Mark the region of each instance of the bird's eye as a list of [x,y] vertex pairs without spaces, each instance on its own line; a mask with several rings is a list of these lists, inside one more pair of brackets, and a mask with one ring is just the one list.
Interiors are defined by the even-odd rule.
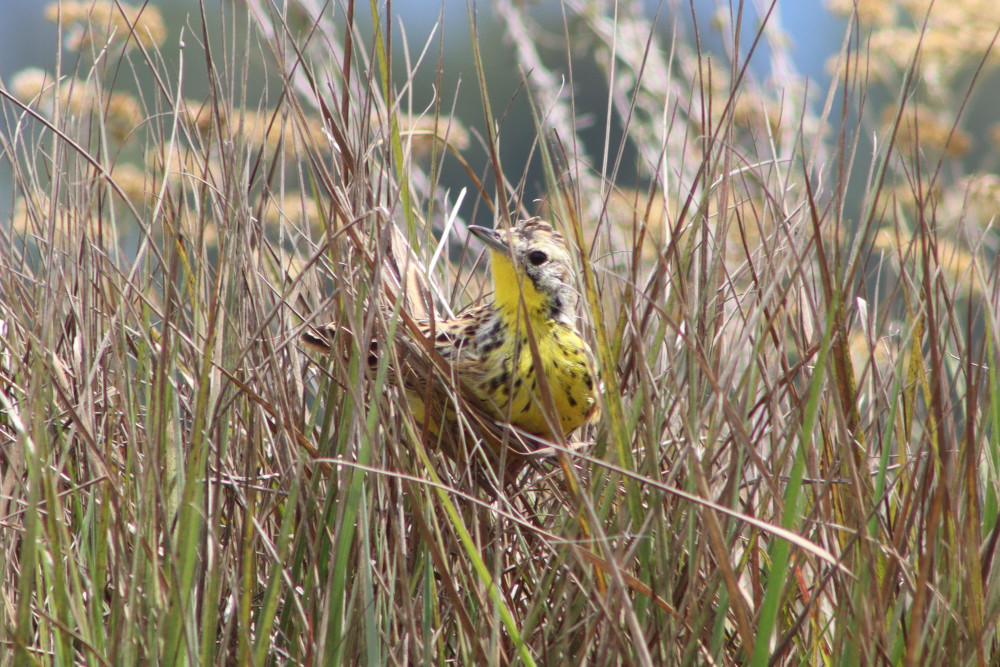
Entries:
[[538,266],[544,263],[548,260],[548,256],[544,251],[536,250],[529,253],[528,258],[529,262],[534,266]]

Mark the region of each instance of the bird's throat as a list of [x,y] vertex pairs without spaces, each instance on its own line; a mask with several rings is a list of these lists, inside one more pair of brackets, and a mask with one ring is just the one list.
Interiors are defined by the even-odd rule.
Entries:
[[515,270],[510,258],[498,252],[492,251],[492,268],[494,284],[494,302],[504,317],[508,321],[521,319],[522,323],[519,328],[523,329],[524,310],[519,310],[523,307],[532,321],[537,322],[546,320],[550,311],[550,298],[536,288],[532,280],[527,275],[519,276]]

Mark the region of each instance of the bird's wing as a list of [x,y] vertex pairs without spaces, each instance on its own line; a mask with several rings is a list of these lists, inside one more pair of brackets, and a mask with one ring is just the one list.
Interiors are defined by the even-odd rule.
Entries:
[[452,373],[465,382],[475,386],[482,377],[485,371],[483,358],[476,344],[476,335],[483,322],[491,316],[492,312],[488,305],[465,310],[456,319],[434,321],[426,320],[417,323],[422,334],[433,343],[435,350],[448,364]]

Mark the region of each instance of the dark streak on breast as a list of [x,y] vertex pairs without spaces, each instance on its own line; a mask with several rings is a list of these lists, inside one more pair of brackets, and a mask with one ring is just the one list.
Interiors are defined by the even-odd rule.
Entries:
[[560,296],[556,295],[552,300],[550,304],[549,309],[548,317],[552,319],[557,319],[562,312],[564,305],[562,300]]

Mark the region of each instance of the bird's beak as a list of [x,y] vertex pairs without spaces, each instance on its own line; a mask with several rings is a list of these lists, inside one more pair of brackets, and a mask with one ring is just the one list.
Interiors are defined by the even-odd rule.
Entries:
[[470,225],[468,229],[474,235],[487,245],[490,249],[505,256],[509,256],[510,250],[497,231],[483,227]]

